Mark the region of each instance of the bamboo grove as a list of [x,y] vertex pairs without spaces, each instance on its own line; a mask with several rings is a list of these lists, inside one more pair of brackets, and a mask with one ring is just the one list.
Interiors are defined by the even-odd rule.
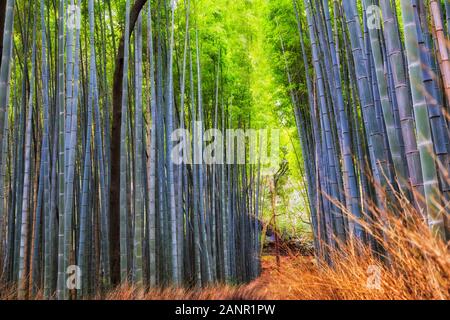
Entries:
[[[192,144],[194,154],[204,154],[203,132],[207,129],[247,128],[251,119],[233,113],[229,82],[223,74],[225,47],[221,45],[206,59],[202,53],[202,31],[197,27],[195,1],[143,0],[110,1],[52,0],[26,1],[0,0],[2,13],[0,91],[0,197],[0,266],[1,280],[17,287],[18,298],[29,298],[40,292],[46,298],[68,299],[97,296],[121,283],[139,287],[204,286],[215,283],[237,283],[249,281],[259,275],[259,238],[260,228],[258,208],[260,166],[245,163],[207,164],[174,164],[171,155],[175,143],[171,138],[175,129],[188,129],[192,136],[179,136],[182,145]],[[72,288],[67,278],[75,274],[81,282],[78,288]]]
[[[407,0],[395,1],[388,0],[304,1],[293,0],[290,5],[292,14],[296,19],[300,66],[286,62],[285,66],[304,156],[304,162],[317,256],[330,262],[330,251],[356,239],[371,246],[373,250],[386,259],[381,242],[362,225],[371,225],[376,218],[386,223],[386,212],[394,212],[401,217],[407,206],[413,206],[435,235],[444,241],[449,240],[449,147],[449,110],[450,105],[449,84],[449,65],[450,5],[448,1]],[[303,73],[307,94],[295,89],[297,84],[292,81],[294,72]],[[288,49],[283,44],[284,40],[281,36],[279,51],[286,56]],[[301,94],[308,98],[306,103],[302,103]]]

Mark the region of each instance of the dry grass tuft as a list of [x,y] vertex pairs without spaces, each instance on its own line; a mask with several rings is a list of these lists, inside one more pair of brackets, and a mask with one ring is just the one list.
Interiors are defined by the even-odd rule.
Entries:
[[13,300],[17,298],[17,292],[15,288],[15,287],[0,283],[0,300]]
[[218,286],[192,290],[175,288],[161,289],[152,290],[148,292],[144,292],[143,290],[128,286],[123,286],[116,289],[107,294],[103,299],[110,300],[183,300],[261,300],[270,298],[263,294],[259,281],[255,281],[250,284],[243,286],[234,287],[228,286]]

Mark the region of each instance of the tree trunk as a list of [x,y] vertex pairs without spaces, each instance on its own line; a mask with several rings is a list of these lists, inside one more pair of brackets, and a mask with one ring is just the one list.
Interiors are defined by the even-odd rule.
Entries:
[[[111,244],[110,248],[111,276],[112,285],[117,285],[120,281],[120,230],[119,226],[120,220],[120,208],[119,204],[120,182],[120,143],[111,143],[111,175],[110,198],[110,238]],[[111,141],[120,141],[120,135],[122,108],[122,85],[124,57],[124,39],[125,35],[123,34],[120,40],[116,58],[115,67],[113,87],[113,119],[112,126]],[[140,12],[147,1],[148,0],[137,0],[132,7],[130,14],[130,22],[129,35],[131,35]]]
[[1,61],[3,46],[3,38],[5,22],[6,6],[7,0],[0,0],[0,61]]

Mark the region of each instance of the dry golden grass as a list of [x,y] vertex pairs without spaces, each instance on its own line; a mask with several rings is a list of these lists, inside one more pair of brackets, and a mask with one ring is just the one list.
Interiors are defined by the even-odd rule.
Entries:
[[[433,236],[426,225],[411,208],[404,208],[401,213],[402,219],[393,214],[383,214],[383,219],[377,218],[381,223],[372,222],[363,225],[367,232],[372,234],[386,250],[385,262],[381,262],[369,247],[358,244],[348,245],[340,245],[340,250],[333,250],[333,266],[322,263],[318,264],[314,258],[294,255],[281,257],[279,268],[274,256],[266,256],[262,258],[263,271],[261,277],[249,284],[240,287],[220,286],[192,290],[182,289],[164,289],[147,292],[136,288],[123,286],[95,299],[121,300],[162,300],[166,299],[181,300],[256,300],[261,299],[290,300],[356,300],[379,299],[394,300],[429,299],[450,299],[450,258],[449,245]],[[0,299],[16,299],[15,288],[0,286]],[[377,269],[379,273],[379,288],[374,288],[368,284],[375,284],[373,276]],[[373,216],[381,214],[374,209]],[[40,294],[33,299],[43,299]]]
[[132,300],[136,299],[143,300],[261,300],[270,298],[262,293],[263,291],[259,281],[255,281],[247,285],[234,287],[230,286],[217,286],[200,289],[189,290],[187,289],[177,289],[173,288],[157,290],[152,290],[148,292],[131,287],[120,287],[107,294],[103,299],[110,300]]
[[[106,299],[210,299],[264,299],[287,300],[387,300],[450,299],[450,255],[448,246],[435,238],[421,220],[409,221],[410,226],[406,227],[403,220],[396,218],[389,218],[389,227],[383,227],[385,236],[381,239],[388,253],[388,263],[382,263],[367,246],[341,247],[340,253],[334,253],[334,265],[317,264],[315,257],[293,256],[280,257],[280,267],[277,267],[275,256],[264,256],[262,260],[263,272],[260,278],[245,286],[237,287],[215,287],[192,291],[177,289],[169,289],[156,292],[145,293],[129,288],[120,288],[107,295]],[[374,272],[379,272],[379,288],[376,281]]]
[[[382,244],[386,251],[384,262],[367,246],[356,243],[352,245],[340,245],[340,250],[334,250],[332,259],[334,262],[332,266],[323,263],[319,265],[314,257],[297,256],[293,255],[280,257],[280,265],[278,268],[275,256],[263,256],[262,261],[263,271],[261,277],[247,285],[239,287],[218,286],[194,291],[175,289],[169,289],[147,293],[130,288],[120,288],[108,294],[105,299],[185,299],[189,300],[202,299],[251,299],[300,300],[417,300],[450,299],[450,255],[449,246],[434,236],[421,218],[410,207],[402,209],[401,216],[383,214],[383,219],[377,218],[379,222],[363,223],[362,227]],[[380,213],[373,210],[372,215],[376,216]],[[377,287],[377,274],[379,282]]]
[[[339,250],[334,250],[332,255],[333,265],[329,266],[324,263],[318,264],[313,257],[297,257],[293,256],[282,259],[278,269],[273,257],[264,261],[265,271],[258,281],[263,282],[261,293],[273,299],[346,300],[375,300],[382,299],[387,300],[450,299],[450,256],[449,245],[438,239],[433,235],[426,224],[413,208],[407,206],[404,201],[404,208],[395,214],[380,213],[372,209],[372,215],[377,218],[370,223],[363,223],[362,227],[382,244],[386,252],[383,261],[368,247],[358,243],[351,245],[341,245]],[[376,286],[376,278],[378,274],[379,286]]]
[[15,288],[12,287],[4,284],[0,284],[0,300],[13,300],[17,298],[17,293],[15,289]]

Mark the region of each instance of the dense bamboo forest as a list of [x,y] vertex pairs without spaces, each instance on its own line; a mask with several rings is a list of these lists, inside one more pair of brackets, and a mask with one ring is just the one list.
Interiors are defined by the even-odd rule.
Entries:
[[[375,266],[384,272],[385,295],[375,298],[449,298],[450,260],[448,245],[450,238],[450,0],[65,0],[0,0],[0,292],[1,299],[115,299],[128,290],[143,290],[139,298],[158,290],[173,288],[194,292],[237,290],[246,298],[349,298],[331,293],[311,294],[318,282],[353,283],[353,278]],[[367,294],[350,298],[373,298],[370,285]],[[309,255],[315,272],[304,264]],[[389,293],[405,284],[399,296]]]

